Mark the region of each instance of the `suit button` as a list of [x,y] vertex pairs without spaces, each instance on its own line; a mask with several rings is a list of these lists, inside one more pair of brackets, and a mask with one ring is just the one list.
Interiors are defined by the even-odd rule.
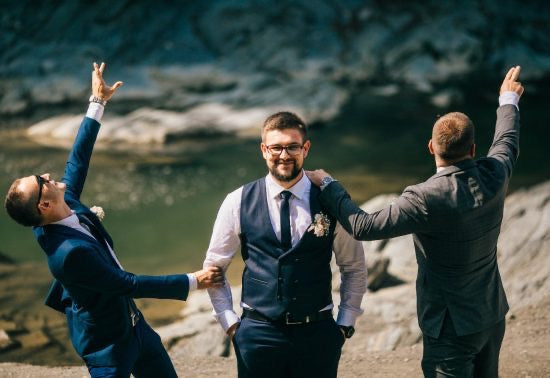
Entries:
[[295,301],[298,299],[295,297],[293,297],[292,300]]
[[282,279],[284,278],[280,277],[277,279],[282,282],[284,280]]

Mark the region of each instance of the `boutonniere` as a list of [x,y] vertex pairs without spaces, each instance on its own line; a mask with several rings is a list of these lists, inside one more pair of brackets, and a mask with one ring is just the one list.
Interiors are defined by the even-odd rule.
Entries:
[[103,220],[105,216],[105,213],[102,207],[98,206],[94,206],[90,208],[90,211],[96,215],[100,221],[104,221]]
[[320,237],[328,235],[329,230],[330,226],[330,220],[326,215],[321,212],[322,213],[315,214],[314,219],[312,223],[309,227],[307,231],[312,231],[316,235],[314,236]]

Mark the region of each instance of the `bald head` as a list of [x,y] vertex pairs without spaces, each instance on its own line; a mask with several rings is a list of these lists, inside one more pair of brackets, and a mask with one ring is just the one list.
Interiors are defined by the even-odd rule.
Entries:
[[470,156],[474,142],[474,126],[472,121],[465,114],[458,112],[452,112],[440,117],[434,124],[432,132],[432,142],[434,153],[446,162],[454,162]]

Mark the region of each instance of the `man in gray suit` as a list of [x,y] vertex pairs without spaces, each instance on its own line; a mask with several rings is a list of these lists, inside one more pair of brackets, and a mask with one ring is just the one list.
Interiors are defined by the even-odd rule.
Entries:
[[337,218],[344,228],[358,240],[370,240],[383,239],[413,233],[418,268],[417,285],[417,310],[424,343],[422,366],[425,377],[461,376],[470,377],[498,377],[498,357],[505,330],[505,314],[509,309],[497,264],[497,243],[503,215],[504,202],[511,173],[519,152],[519,99],[524,89],[517,80],[521,69],[517,66],[510,69],[501,86],[494,139],[487,156],[475,160],[474,127],[472,122],[464,113],[448,113],[435,122],[428,146],[430,152],[435,158],[437,173],[422,183],[408,187],[389,207],[371,214],[364,212],[353,203],[343,187],[322,170],[308,172],[309,179],[323,189],[319,199],[328,212]]

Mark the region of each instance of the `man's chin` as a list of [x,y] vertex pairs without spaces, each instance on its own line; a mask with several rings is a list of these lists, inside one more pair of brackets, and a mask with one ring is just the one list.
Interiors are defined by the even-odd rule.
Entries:
[[278,180],[284,182],[289,182],[295,179],[299,175],[301,170],[293,170],[289,172],[282,172],[278,170],[274,170],[270,173]]

